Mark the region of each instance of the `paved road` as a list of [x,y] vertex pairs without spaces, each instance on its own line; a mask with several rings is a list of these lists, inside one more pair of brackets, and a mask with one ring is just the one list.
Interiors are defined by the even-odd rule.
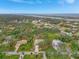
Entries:
[[[34,54],[36,53],[34,52],[29,51],[31,52],[24,52],[26,51],[22,52],[16,52],[12,51],[10,52],[2,52],[5,53],[7,55],[20,55],[19,59],[23,59],[24,55],[30,55],[31,53]],[[39,53],[43,54],[43,59],[47,59],[46,52],[44,51],[40,51]],[[62,55],[67,55],[69,53],[65,52],[61,52]],[[76,53],[79,54],[79,52]],[[53,53],[52,51],[51,53]],[[72,58],[72,57],[71,56],[71,58]]]
[[8,52],[2,52],[8,55],[19,55],[23,53],[24,53],[24,55],[33,53],[31,52],[19,52],[12,51]]
[[[19,59],[23,59],[24,55],[28,55],[32,54],[30,53],[35,54],[35,52],[17,52],[12,51],[8,52],[2,52],[5,53],[7,55],[20,55]],[[40,51],[39,53],[43,54],[43,59],[47,59],[46,54],[44,51]]]

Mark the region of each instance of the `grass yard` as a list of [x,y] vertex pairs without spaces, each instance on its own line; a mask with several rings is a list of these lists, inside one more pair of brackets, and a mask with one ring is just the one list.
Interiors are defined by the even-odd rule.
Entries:
[[42,56],[42,54],[39,54],[37,57],[37,58],[36,57],[35,55],[25,55],[24,58],[25,59],[40,59],[44,58]]

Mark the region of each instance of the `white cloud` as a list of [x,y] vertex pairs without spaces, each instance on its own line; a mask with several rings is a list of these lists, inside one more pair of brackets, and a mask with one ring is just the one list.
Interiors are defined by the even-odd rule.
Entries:
[[8,0],[10,1],[20,3],[27,3],[31,4],[38,3],[42,3],[42,1],[40,0],[34,0],[36,1],[30,0]]
[[[50,3],[54,1],[52,0],[44,0],[46,1],[40,0],[8,0],[10,1],[20,3],[24,3],[33,4],[37,3],[39,4],[46,3]],[[58,0],[59,5],[60,4],[64,4],[65,2],[69,4],[72,4],[76,1],[74,0]]]
[[32,4],[39,3],[37,4],[47,3],[51,3],[53,1],[51,0],[44,0],[46,1],[40,0],[8,0],[10,1],[20,3],[25,3]]
[[25,2],[22,0],[11,0],[9,1],[18,2]]
[[19,3],[23,3],[34,4],[34,2],[30,0],[31,1],[27,0],[28,1],[24,0],[8,0],[10,1]]
[[65,0],[67,3],[72,4],[76,1],[74,0]]
[[76,0],[58,0],[58,4],[62,6],[66,5],[64,4],[66,3],[71,5],[75,3]]
[[23,1],[21,0],[12,0],[15,1]]

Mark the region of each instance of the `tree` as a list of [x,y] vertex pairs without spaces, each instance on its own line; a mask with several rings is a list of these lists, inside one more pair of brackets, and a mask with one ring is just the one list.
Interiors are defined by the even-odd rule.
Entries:
[[0,59],[5,59],[5,54],[4,53],[0,53]]

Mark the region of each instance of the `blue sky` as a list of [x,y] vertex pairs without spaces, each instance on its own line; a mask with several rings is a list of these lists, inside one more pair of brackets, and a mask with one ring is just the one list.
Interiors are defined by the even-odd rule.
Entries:
[[59,13],[79,13],[79,0],[0,0],[0,13],[33,13],[42,14],[46,14]]

